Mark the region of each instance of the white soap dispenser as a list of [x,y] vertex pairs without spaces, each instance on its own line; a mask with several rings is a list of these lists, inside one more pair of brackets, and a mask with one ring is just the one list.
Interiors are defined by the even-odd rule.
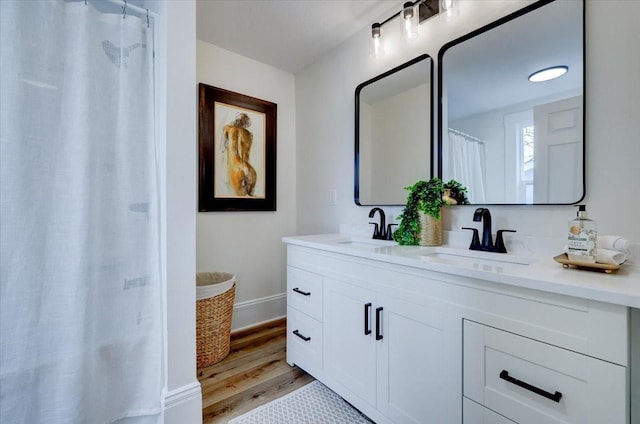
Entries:
[[568,234],[568,248],[567,253],[569,260],[596,263],[596,257],[597,223],[588,218],[585,205],[576,205],[578,210],[576,219],[569,221],[568,225],[569,229]]

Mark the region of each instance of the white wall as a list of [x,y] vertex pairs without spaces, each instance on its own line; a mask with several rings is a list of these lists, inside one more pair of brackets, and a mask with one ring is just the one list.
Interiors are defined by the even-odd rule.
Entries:
[[[448,20],[441,15],[420,26],[422,34],[416,45],[399,45],[399,36],[394,31],[395,25],[388,25],[388,33],[397,45],[387,48],[387,55],[380,61],[368,56],[369,29],[363,30],[318,62],[296,75],[298,189],[298,234],[337,232],[340,223],[367,223],[369,207],[357,207],[353,201],[353,130],[354,90],[358,84],[423,53],[428,53],[436,62],[439,49],[445,43],[530,3],[522,0],[479,1],[461,0],[457,17]],[[640,121],[637,114],[637,100],[640,96],[640,57],[635,53],[640,35],[640,2],[586,0],[586,144],[587,194],[585,200],[591,217],[598,222],[601,234],[621,234],[635,242],[640,241],[640,221],[637,216],[640,205],[640,186],[636,182],[640,176],[637,164],[640,159]],[[564,237],[567,221],[575,215],[575,208],[567,206],[491,206],[494,228],[516,229],[520,235]],[[452,208],[445,211],[444,229],[456,229],[471,222],[473,206]],[[338,191],[338,205],[330,206],[327,201],[328,192],[334,189]],[[387,214],[397,215],[402,207],[387,208]]]
[[167,1],[163,18],[167,37],[161,41],[166,50],[157,52],[160,65],[166,99],[166,114],[160,117],[166,121],[166,271],[167,286],[166,290],[167,348],[167,389],[165,419],[166,424],[202,423],[202,407],[200,386],[196,376],[195,321],[195,227],[196,205],[196,122],[195,41],[196,1]]
[[235,273],[237,278],[236,305],[234,309],[233,329],[241,328],[286,314],[286,249],[280,238],[296,233],[296,187],[295,92],[293,75],[228,51],[211,44],[197,40],[197,81],[210,85],[272,102],[277,104],[277,212],[206,212],[197,214],[197,248],[196,265],[197,271],[225,271]]

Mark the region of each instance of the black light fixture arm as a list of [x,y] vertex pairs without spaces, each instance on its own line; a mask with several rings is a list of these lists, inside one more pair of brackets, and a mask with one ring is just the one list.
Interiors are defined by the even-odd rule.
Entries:
[[[425,20],[439,13],[439,0],[417,0],[413,2],[408,2],[404,3],[404,8],[417,5],[419,8],[419,22],[421,23]],[[372,24],[372,37],[375,31],[395,18],[399,16],[399,14],[395,13],[383,21]]]

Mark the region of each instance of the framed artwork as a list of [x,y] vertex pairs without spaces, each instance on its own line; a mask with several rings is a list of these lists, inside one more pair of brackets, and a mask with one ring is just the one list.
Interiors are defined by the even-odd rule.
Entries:
[[199,88],[199,211],[276,211],[276,128],[277,104],[200,83]]

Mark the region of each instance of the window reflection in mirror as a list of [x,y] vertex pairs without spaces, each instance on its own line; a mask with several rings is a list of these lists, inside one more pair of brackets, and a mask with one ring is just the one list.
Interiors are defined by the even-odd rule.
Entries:
[[403,189],[419,180],[429,179],[432,174],[432,71],[432,59],[427,55],[423,55],[359,85],[356,90],[355,97],[356,112],[355,119],[355,171],[354,198],[357,205],[405,205],[407,192]]
[[[471,204],[570,204],[580,201],[584,195],[584,142],[583,131],[584,101],[584,1],[555,1],[538,2],[444,46],[439,53],[440,120],[439,135],[439,176],[445,180],[455,179],[467,186]],[[557,65],[568,66],[568,72],[558,78],[543,82],[531,82],[528,78],[536,71]]]

